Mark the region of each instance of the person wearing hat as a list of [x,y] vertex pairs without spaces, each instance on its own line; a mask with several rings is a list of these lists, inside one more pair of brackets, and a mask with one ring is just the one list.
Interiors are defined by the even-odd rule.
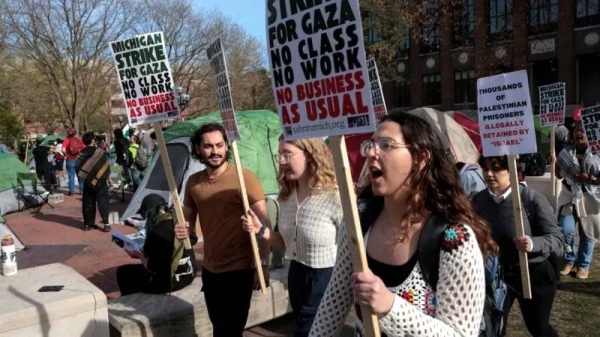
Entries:
[[[82,140],[76,136],[76,131],[73,129],[67,129],[67,137],[63,142],[62,146],[65,153],[66,159],[66,167],[68,175],[69,181],[69,188],[68,195],[74,195],[77,161],[80,152],[84,147]],[[83,185],[81,181],[79,181],[79,189],[81,194],[83,194]]]
[[[165,200],[159,194],[149,194],[143,200],[138,213],[146,220],[145,227],[146,237],[142,251],[126,251],[133,258],[140,259],[142,263],[124,265],[117,268],[117,282],[122,296],[138,292],[161,294],[179,290],[191,284],[196,274],[196,261],[193,249],[184,249],[182,240],[175,240],[175,218],[168,208]],[[191,234],[190,239],[192,246],[197,242],[197,238]]]
[[36,137],[36,147],[32,151],[35,162],[36,175],[39,181],[44,181],[44,187],[51,193],[52,186],[51,171],[50,162],[49,164],[48,158],[50,154],[50,148],[43,143],[44,137],[40,135]]
[[4,138],[3,135],[0,134],[0,153],[10,153],[10,152],[4,142]]

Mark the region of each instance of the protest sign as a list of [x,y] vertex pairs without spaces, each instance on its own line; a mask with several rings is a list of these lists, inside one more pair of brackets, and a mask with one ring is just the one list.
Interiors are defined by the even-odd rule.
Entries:
[[583,124],[586,134],[591,152],[595,155],[600,153],[600,104],[592,107],[581,109],[581,116]]
[[[516,155],[537,152],[531,101],[529,91],[527,72],[523,70],[478,79],[477,83],[478,97],[478,111],[480,131],[483,148],[483,155],[487,157],[508,155],[508,162],[511,187],[512,191],[519,191],[519,185]],[[524,298],[531,299],[531,290],[527,252],[519,251],[519,261]],[[521,204],[520,193],[511,193],[515,223],[516,235],[520,239],[525,235]]]
[[294,2],[267,0],[267,37],[272,85],[286,140],[374,132],[376,123],[373,112],[359,7],[357,0],[342,0],[322,2]]
[[484,156],[495,156],[524,154],[537,152],[533,115],[528,83],[527,72],[523,70],[478,79],[477,83],[478,97],[478,116]]
[[[285,140],[331,136],[330,141],[336,172],[354,271],[368,272],[365,248],[356,205],[356,199],[343,135],[348,134],[375,132],[376,122],[373,110],[359,5],[357,0],[300,1],[266,0],[267,37],[272,85]],[[367,337],[380,336],[378,319],[367,307],[361,306],[362,317]]]
[[[224,128],[225,128],[227,137],[230,142],[236,165],[236,170],[242,198],[245,214],[250,208],[243,173],[237,142],[240,138],[235,114],[233,104],[225,56],[220,37],[207,47],[207,55],[215,78],[217,93],[217,97],[219,101],[220,112]],[[257,240],[254,233],[249,233],[253,254],[253,256],[260,286],[263,293],[267,292],[258,247]]]
[[540,112],[541,126],[556,126],[564,123],[566,102],[565,83],[556,83],[539,87],[539,108]]
[[207,54],[215,79],[217,89],[217,93],[222,121],[229,141],[236,141],[240,140],[240,135],[238,129],[236,117],[234,112],[233,103],[231,95],[231,90],[225,57],[222,46],[221,39],[219,38],[207,48]]
[[180,112],[176,95],[173,89],[174,83],[165,49],[162,32],[154,32],[119,41],[111,42],[110,47],[114,59],[126,106],[129,123],[134,126],[180,118]]
[[371,91],[372,101],[376,121],[380,121],[382,117],[386,115],[387,113],[384,97],[376,63],[375,58],[371,58],[367,60],[368,67],[369,79],[371,87]]

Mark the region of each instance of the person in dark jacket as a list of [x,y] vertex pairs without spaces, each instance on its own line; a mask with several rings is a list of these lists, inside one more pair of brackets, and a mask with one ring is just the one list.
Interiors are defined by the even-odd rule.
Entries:
[[36,147],[32,151],[35,162],[36,171],[36,175],[39,181],[43,181],[44,186],[50,193],[52,189],[51,166],[48,160],[48,157],[50,153],[50,148],[43,143],[44,137],[38,136],[36,139]]
[[[559,336],[550,324],[550,315],[557,287],[557,277],[554,268],[548,259],[552,252],[562,252],[564,239],[553,211],[547,199],[541,194],[533,190],[512,191],[507,157],[481,157],[479,163],[482,168],[488,189],[482,190],[472,198],[475,209],[490,225],[493,239],[498,243],[500,250],[500,261],[504,269],[504,280],[508,287],[508,291],[504,305],[504,316],[507,321],[514,299],[518,300],[526,326],[531,336]],[[532,299],[524,299],[520,273],[519,251],[527,253],[532,295]],[[523,219],[525,235],[517,238],[511,193],[520,193],[523,212]],[[528,214],[528,210],[535,210],[535,214]],[[529,189],[525,185],[521,189]],[[507,333],[503,330],[502,337]],[[531,193],[533,198],[529,200]]]
[[[145,227],[146,237],[142,251],[126,251],[131,257],[140,259],[143,264],[128,264],[117,268],[117,280],[122,296],[138,292],[161,294],[179,290],[191,284],[196,274],[196,262],[193,249],[184,249],[182,240],[175,240],[175,234],[174,230],[175,224],[172,213],[167,208],[167,202],[158,194],[149,194],[143,199],[142,204],[138,212],[146,221]],[[193,234],[190,238],[192,246],[197,242],[197,238]]]
[[108,164],[108,158],[105,152],[95,146],[95,137],[92,131],[82,135],[82,140],[85,147],[81,150],[76,169],[77,175],[84,186],[82,200],[82,209],[84,221],[84,231],[94,228],[99,228],[95,223],[97,205],[102,221],[104,225],[101,231],[109,232],[110,228],[108,220],[109,206],[108,180],[110,176],[110,168]]
[[123,171],[122,175],[125,181],[129,183],[130,181],[130,173],[129,168],[130,164],[128,160],[128,150],[130,145],[128,140],[124,137],[122,129],[118,128],[113,131],[114,137],[114,144],[116,156],[116,163],[122,167]]

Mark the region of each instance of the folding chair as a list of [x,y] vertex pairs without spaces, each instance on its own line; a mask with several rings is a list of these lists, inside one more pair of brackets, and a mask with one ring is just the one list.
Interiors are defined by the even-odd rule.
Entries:
[[117,173],[111,173],[111,178],[113,181],[118,180],[118,184],[109,184],[108,190],[110,198],[117,199],[123,202],[125,202],[125,183],[122,178],[121,180],[120,177],[121,175]]
[[18,201],[19,205],[19,210],[21,211],[29,207],[33,208],[38,214],[45,203],[54,209],[54,206],[48,203],[48,199],[51,194],[44,189],[39,187],[35,173],[17,173],[17,188],[18,200],[23,199],[23,207],[21,207],[20,201]]

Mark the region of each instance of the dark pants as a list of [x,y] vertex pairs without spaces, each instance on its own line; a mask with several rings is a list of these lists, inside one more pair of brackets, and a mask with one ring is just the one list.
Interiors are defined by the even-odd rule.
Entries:
[[290,302],[296,322],[296,329],[294,333],[294,337],[301,337],[308,336],[318,309],[320,303],[330,280],[333,271],[333,267],[329,268],[317,269],[312,268],[292,260],[289,268],[288,279],[288,287]]
[[[505,276],[505,280],[509,288],[504,307],[505,322],[507,322],[511,307],[515,299],[518,301],[524,321],[529,332],[534,337],[558,337],[557,333],[550,324],[550,316],[554,299],[556,294],[556,289],[557,283],[555,271],[550,262],[546,260],[543,262],[529,265],[529,269],[532,295],[532,299],[524,299],[522,296],[522,287],[519,266],[506,269]],[[502,336],[506,335],[506,323]]]
[[43,186],[46,189],[50,192],[52,192],[52,174],[51,169],[49,164],[41,165],[38,166],[37,162],[36,165],[36,175],[38,180]]
[[209,316],[213,326],[213,337],[241,337],[247,321],[253,289],[255,269],[241,270],[219,273],[213,273],[202,267],[203,292]]
[[106,180],[100,180],[94,189],[89,183],[83,190],[82,202],[82,206],[84,222],[84,227],[90,227],[94,226],[96,215],[96,205],[97,205],[102,221],[106,225],[108,224],[109,202],[108,186]]
[[128,295],[134,293],[141,292],[153,294],[161,294],[168,293],[170,289],[169,279],[163,280],[157,280],[153,277],[154,275],[144,268],[143,264],[130,264],[118,267],[116,271],[117,277],[117,282],[122,296]]

